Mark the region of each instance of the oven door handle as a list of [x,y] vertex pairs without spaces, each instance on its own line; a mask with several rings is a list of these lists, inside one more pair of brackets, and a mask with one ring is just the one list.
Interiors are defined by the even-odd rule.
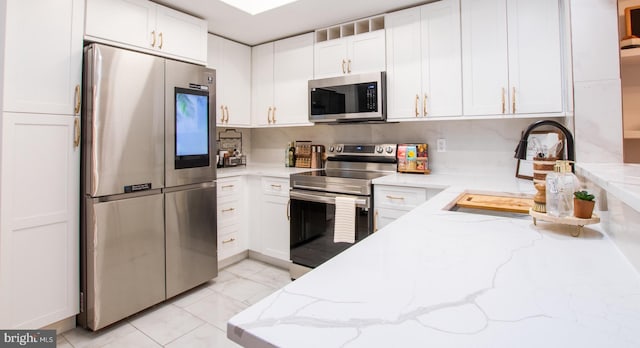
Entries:
[[[291,190],[290,193],[290,199],[294,200],[307,201],[335,205],[336,197],[341,196],[341,195],[336,194],[320,192],[309,193]],[[368,204],[367,199],[363,198],[356,198],[355,201],[357,207],[368,208]],[[347,195],[342,195],[346,197],[352,197]]]

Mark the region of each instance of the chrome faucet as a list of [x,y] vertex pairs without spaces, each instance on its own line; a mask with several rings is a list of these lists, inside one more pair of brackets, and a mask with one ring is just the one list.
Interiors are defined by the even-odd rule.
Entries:
[[561,130],[565,136],[567,143],[567,159],[571,161],[575,161],[574,139],[570,131],[564,126],[556,121],[552,120],[541,120],[531,124],[524,132],[516,149],[514,158],[522,159],[522,160],[526,159],[526,155],[528,144],[527,140],[531,132],[538,127],[546,125],[553,126]]

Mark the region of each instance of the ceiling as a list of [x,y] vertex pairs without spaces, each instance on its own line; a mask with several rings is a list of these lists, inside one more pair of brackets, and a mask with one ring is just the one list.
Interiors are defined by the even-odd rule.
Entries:
[[358,19],[413,6],[432,1],[418,0],[302,0],[268,11],[252,16],[218,0],[153,0],[156,2],[207,20],[209,32],[239,42],[252,46],[262,43],[271,41]]

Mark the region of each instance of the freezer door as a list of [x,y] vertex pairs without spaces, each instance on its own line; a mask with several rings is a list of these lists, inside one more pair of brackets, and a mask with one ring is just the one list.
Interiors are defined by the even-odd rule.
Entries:
[[87,198],[87,219],[85,220],[87,235],[83,238],[86,250],[86,266],[83,271],[86,278],[85,300],[86,322],[80,324],[93,330],[97,330],[160,302],[165,299],[165,249],[163,215],[163,194],[152,195],[106,202],[96,202],[97,199]]
[[[170,60],[166,60],[165,107],[165,129],[166,133],[165,164],[165,186],[169,187],[201,183],[215,180],[216,171],[215,146],[215,119],[216,97],[215,70],[191,64]],[[197,94],[206,94],[209,103],[204,103],[202,98]],[[204,153],[209,156],[206,162],[201,161]],[[175,108],[177,99],[179,107]],[[176,132],[177,125],[180,132]]]
[[93,44],[85,48],[84,90],[83,133],[83,163],[84,193],[94,197],[116,194],[140,190],[162,188],[164,184],[164,59],[153,56],[97,44]]
[[208,184],[195,188],[165,193],[166,220],[166,283],[167,299],[210,280],[217,276],[217,266],[216,193],[215,184]]

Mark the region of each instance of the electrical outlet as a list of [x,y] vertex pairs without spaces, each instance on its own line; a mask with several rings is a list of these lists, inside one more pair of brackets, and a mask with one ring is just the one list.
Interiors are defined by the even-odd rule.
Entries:
[[439,152],[446,152],[446,139],[442,138],[441,138],[437,140],[437,147],[436,151]]

